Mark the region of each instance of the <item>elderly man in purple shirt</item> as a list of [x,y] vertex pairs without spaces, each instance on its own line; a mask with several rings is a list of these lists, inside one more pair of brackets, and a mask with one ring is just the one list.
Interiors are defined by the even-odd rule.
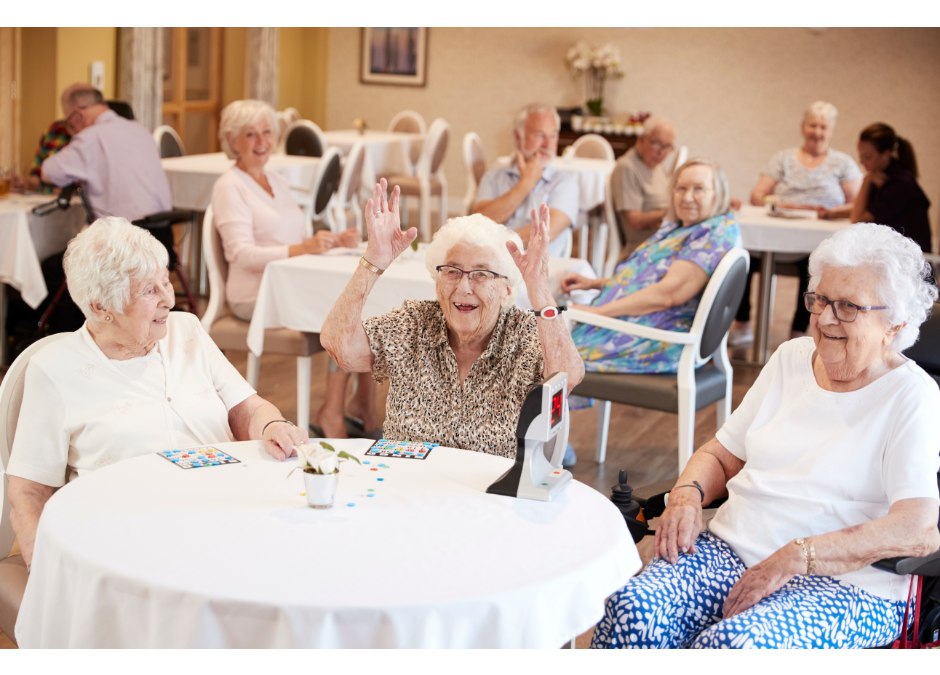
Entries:
[[150,133],[138,123],[120,117],[106,105],[100,91],[87,87],[72,92],[68,98],[73,108],[65,122],[73,135],[69,144],[60,151],[44,160],[41,167],[43,181],[60,187],[80,181],[91,206],[97,216],[120,216],[132,221],[152,214],[171,210],[172,202],[168,181],[161,165],[158,149]]

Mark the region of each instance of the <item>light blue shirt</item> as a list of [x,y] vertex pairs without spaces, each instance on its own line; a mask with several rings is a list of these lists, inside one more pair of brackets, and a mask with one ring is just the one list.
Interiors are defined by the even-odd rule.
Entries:
[[808,169],[799,162],[797,149],[789,149],[776,153],[763,173],[777,181],[772,194],[778,195],[783,202],[813,205],[831,208],[845,203],[845,196],[841,183],[863,179],[862,173],[852,158],[845,153],[832,149],[828,150],[826,158],[819,167]]
[[[530,215],[533,208],[537,209],[544,203],[550,208],[559,210],[566,214],[572,224],[577,222],[579,210],[579,187],[577,179],[573,174],[561,172],[550,164],[543,171],[542,177],[505,224],[510,229],[517,230],[531,223]],[[480,183],[477,196],[478,201],[498,199],[517,184],[521,176],[517,166],[513,164],[507,167],[491,170],[484,174]],[[549,244],[549,256],[559,257],[567,246],[571,232],[565,232]]]

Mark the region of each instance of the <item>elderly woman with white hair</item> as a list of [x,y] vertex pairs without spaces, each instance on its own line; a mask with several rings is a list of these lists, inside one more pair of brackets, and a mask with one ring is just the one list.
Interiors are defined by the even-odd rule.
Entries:
[[[601,291],[590,306],[573,305],[572,308],[665,330],[686,331],[690,329],[703,292],[711,276],[727,252],[738,244],[740,232],[737,222],[730,212],[730,195],[726,174],[715,161],[694,157],[677,169],[667,186],[670,196],[664,221],[657,231],[616,267],[612,277],[595,279],[572,273],[562,278],[562,291],[595,289]],[[588,371],[612,373],[677,373],[683,346],[642,338],[587,324],[579,324],[571,334]],[[572,407],[581,405],[572,401]]]
[[[292,196],[290,185],[282,174],[264,168],[277,141],[278,120],[275,111],[265,101],[241,100],[230,104],[223,110],[219,128],[219,136],[224,152],[237,162],[215,182],[212,197],[213,220],[222,242],[229,269],[225,293],[232,313],[240,319],[250,322],[259,291],[265,266],[272,261],[307,254],[318,254],[338,246],[356,247],[361,237],[357,228],[350,228],[339,236],[324,228],[307,239],[304,213]],[[316,415],[316,421],[325,437],[345,438],[347,433],[343,415],[347,375],[331,364],[327,379],[325,402]],[[375,387],[370,378],[362,377],[349,411],[357,419],[361,419],[366,431],[374,430],[377,424],[375,410]]]
[[[800,129],[803,139],[802,147],[779,151],[773,156],[751,192],[750,200],[753,205],[764,206],[766,196],[775,195],[779,200],[778,207],[815,210],[820,218],[847,218],[861,187],[863,176],[855,161],[847,154],[830,148],[838,112],[833,104],[817,100],[804,111]],[[750,277],[760,267],[753,258],[743,299],[729,337],[729,345],[736,346],[747,344],[754,339],[750,330]],[[791,327],[791,338],[804,335],[809,323],[809,314],[799,301]],[[808,282],[807,257],[796,261],[800,276],[800,293],[805,292]]]
[[[409,301],[389,313],[363,321],[362,312],[369,293],[387,267],[408,247],[418,234],[414,227],[403,233],[400,227],[398,186],[386,202],[386,181],[382,179],[367,207],[369,243],[359,267],[323,325],[321,342],[342,367],[358,372],[372,373],[377,382],[390,380],[384,436],[393,440],[427,442],[510,457],[516,456],[515,427],[529,386],[555,372],[567,372],[569,392],[583,377],[583,367],[563,320],[557,320],[554,301],[548,287],[549,208],[545,205],[531,213],[529,248],[523,253],[520,236],[480,214],[448,220],[427,250],[426,265],[436,284],[437,301]],[[525,311],[513,305],[524,279],[534,311]]]
[[307,433],[291,425],[273,405],[258,396],[220,352],[192,313],[170,312],[176,299],[168,277],[166,248],[149,233],[121,218],[101,218],[69,243],[63,262],[71,296],[88,319],[79,330],[41,349],[32,358],[26,373],[23,398],[9,465],[11,520],[27,565],[31,562],[35,531],[46,501],[65,483],[119,461],[165,450],[240,440],[261,440],[266,452],[281,460],[307,439]]
[[[934,381],[902,352],[914,343],[938,292],[918,245],[887,226],[866,223],[847,227],[822,243],[810,257],[811,287],[803,299],[812,316],[811,335],[784,343],[773,355],[738,408],[712,440],[695,452],[674,487],[656,529],[655,556],[644,572],[611,597],[593,638],[594,647],[864,648],[888,644],[897,638],[911,580],[870,566],[883,558],[928,555],[939,547],[937,470],[940,463],[940,394]],[[703,532],[702,506],[725,494],[729,497]]]

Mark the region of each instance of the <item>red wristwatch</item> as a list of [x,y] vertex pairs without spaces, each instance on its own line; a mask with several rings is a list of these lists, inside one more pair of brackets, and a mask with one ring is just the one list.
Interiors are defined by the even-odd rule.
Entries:
[[538,311],[532,310],[535,316],[543,318],[547,320],[551,320],[557,317],[562,312],[567,311],[568,307],[563,305],[556,307],[550,306]]

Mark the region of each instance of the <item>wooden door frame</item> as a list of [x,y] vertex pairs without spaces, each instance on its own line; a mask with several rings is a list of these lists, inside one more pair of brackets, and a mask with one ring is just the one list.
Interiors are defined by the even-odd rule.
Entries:
[[219,148],[218,133],[218,117],[221,106],[221,72],[223,44],[223,31],[221,27],[210,27],[209,96],[208,100],[187,102],[185,98],[186,72],[186,50],[187,46],[186,33],[187,27],[173,27],[174,35],[174,54],[170,62],[176,66],[176,89],[174,102],[163,101],[161,115],[175,114],[177,121],[177,133],[185,141],[185,116],[187,112],[197,113],[202,112],[209,113],[209,152],[217,152]]

